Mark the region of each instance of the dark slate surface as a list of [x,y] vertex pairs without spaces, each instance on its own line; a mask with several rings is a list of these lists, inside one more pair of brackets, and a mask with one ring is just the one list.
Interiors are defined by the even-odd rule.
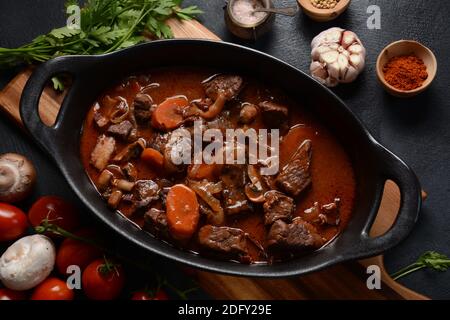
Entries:
[[[449,63],[450,49],[450,2],[434,0],[406,1],[354,0],[349,9],[335,21],[327,23],[315,23],[302,14],[293,18],[277,17],[275,26],[271,33],[253,43],[241,42],[228,33],[223,22],[223,0],[187,0],[185,4],[198,4],[205,12],[201,19],[204,24],[224,40],[241,43],[271,54],[307,72],[309,67],[310,51],[309,44],[314,35],[330,26],[339,26],[356,31],[366,46],[368,53],[366,70],[355,83],[341,86],[334,90],[363,121],[375,137],[402,158],[414,169],[429,197],[424,205],[419,222],[412,235],[402,244],[386,254],[386,263],[388,270],[393,271],[409,263],[426,250],[437,250],[450,256],[450,231],[448,202],[450,189],[450,128],[448,124],[450,117],[450,101],[449,97],[450,67]],[[390,42],[401,38],[418,40],[431,48],[436,54],[439,66],[437,77],[432,87],[419,97],[406,100],[397,99],[386,94],[377,82],[375,71],[375,60],[381,49]],[[64,23],[63,0],[1,0],[0,5],[0,47],[13,47],[29,41],[34,37]],[[14,151],[26,154],[34,161],[40,174],[40,180],[33,198],[41,194],[58,194],[75,201],[75,197],[58,171],[43,153],[34,146],[30,139],[1,116],[0,123],[0,152]],[[434,298],[450,298],[450,274],[424,271],[405,278],[401,282],[411,288]],[[381,30],[369,30],[366,25],[368,5],[380,5],[382,17]],[[0,80],[3,86],[12,75],[11,71],[1,73]],[[274,1],[279,4],[294,4],[294,0],[288,1]]]

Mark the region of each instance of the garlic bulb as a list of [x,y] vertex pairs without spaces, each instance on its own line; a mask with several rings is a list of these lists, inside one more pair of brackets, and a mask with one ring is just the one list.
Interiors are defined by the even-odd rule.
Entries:
[[342,29],[337,27],[334,27],[322,32],[313,39],[311,43],[312,53],[312,62],[310,68],[311,75],[325,85],[332,88],[340,83],[348,83],[354,81],[365,66],[365,61],[366,51],[359,38],[354,32]]

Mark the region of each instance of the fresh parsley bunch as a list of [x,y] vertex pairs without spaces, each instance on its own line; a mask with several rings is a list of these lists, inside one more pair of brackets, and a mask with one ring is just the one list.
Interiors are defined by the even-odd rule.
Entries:
[[426,268],[443,272],[448,270],[450,267],[450,260],[447,256],[434,251],[428,251],[423,254],[418,258],[416,262],[390,275],[395,280],[396,280],[409,274],[417,271],[421,269]]
[[[79,28],[70,28],[66,26],[52,30],[48,34],[39,36],[30,43],[17,48],[0,48],[0,68],[10,67],[22,64],[29,64],[46,61],[57,56],[73,54],[80,54],[84,55],[108,53],[120,49],[132,46],[145,41],[148,37],[161,38],[173,38],[172,30],[164,22],[172,16],[182,20],[190,20],[196,15],[202,13],[196,6],[180,8],[182,0],[87,0],[84,6],[80,11],[80,23]],[[68,0],[65,6],[77,5],[77,0]],[[61,83],[54,78],[54,85],[57,90]]]

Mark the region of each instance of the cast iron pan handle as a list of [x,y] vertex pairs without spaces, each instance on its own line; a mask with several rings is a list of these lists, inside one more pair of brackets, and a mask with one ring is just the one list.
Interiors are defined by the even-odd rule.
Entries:
[[412,230],[417,220],[421,206],[421,187],[417,178],[413,171],[399,158],[383,147],[379,145],[377,153],[379,157],[378,160],[380,165],[378,170],[382,180],[380,181],[382,185],[389,179],[395,182],[398,186],[400,190],[400,208],[396,220],[390,229],[384,234],[380,236],[372,238],[368,233],[376,216],[377,209],[361,235],[361,248],[364,256],[372,256],[389,249],[396,245],[405,238]]
[[72,88],[79,83],[79,76],[82,69],[86,67],[86,60],[90,60],[89,57],[75,56],[66,56],[53,59],[37,67],[30,77],[25,86],[20,101],[20,115],[25,128],[31,133],[32,137],[36,140],[40,147],[53,156],[53,146],[58,136],[58,130],[60,127],[66,111],[71,94],[74,90],[69,89],[67,95],[62,104],[55,122],[53,126],[48,126],[43,123],[39,115],[39,100],[44,89],[49,80],[54,76],[64,73],[72,76]]

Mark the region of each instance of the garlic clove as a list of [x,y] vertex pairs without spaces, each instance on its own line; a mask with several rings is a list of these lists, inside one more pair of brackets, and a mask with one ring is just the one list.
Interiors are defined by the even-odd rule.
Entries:
[[337,51],[331,50],[333,51],[328,51],[322,54],[321,55],[321,62],[328,63],[326,64],[331,64],[337,61],[339,56],[339,54]]
[[325,79],[328,78],[328,73],[324,67],[321,63],[317,61],[313,61],[311,64],[310,69],[312,76],[318,80],[323,84],[325,84]]
[[347,72],[347,70],[349,67],[349,62],[348,58],[344,55],[340,54],[342,55],[339,55],[338,62],[340,68],[340,72],[339,79],[344,79]]
[[354,44],[350,46],[347,50],[352,54],[360,54],[365,53],[365,51],[361,45],[357,44]]
[[363,66],[364,68],[364,63],[361,59],[359,55],[352,54],[354,55],[351,55],[349,60],[351,65],[355,67],[358,70],[362,70]]
[[350,46],[357,41],[355,33],[354,33],[350,31],[347,31],[343,32],[341,43],[342,46],[347,49]]
[[349,66],[349,68],[347,70],[346,76],[340,81],[344,83],[349,83],[355,80],[357,77],[359,73],[357,69],[352,66]]
[[328,73],[330,78],[339,79],[340,73],[340,66],[338,62],[337,61],[333,63],[327,65]]

